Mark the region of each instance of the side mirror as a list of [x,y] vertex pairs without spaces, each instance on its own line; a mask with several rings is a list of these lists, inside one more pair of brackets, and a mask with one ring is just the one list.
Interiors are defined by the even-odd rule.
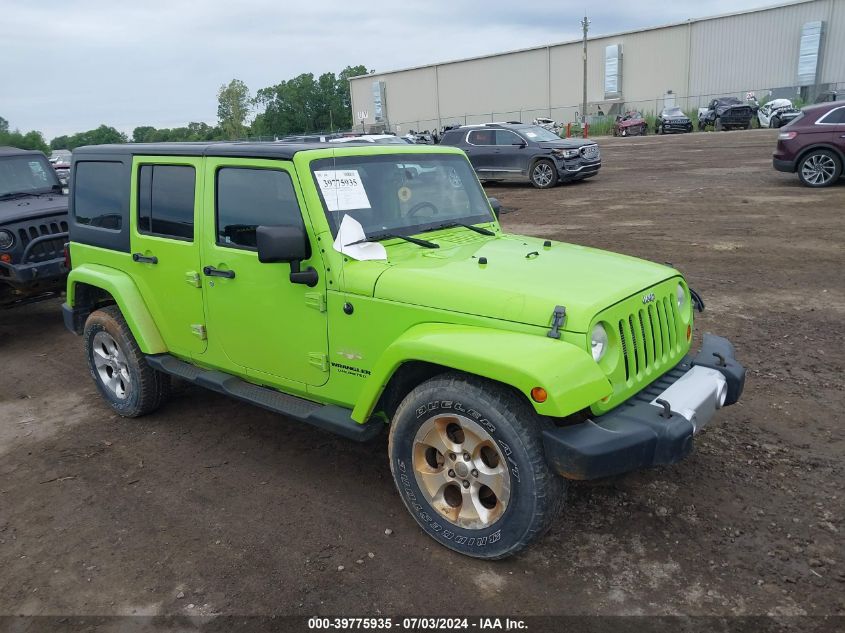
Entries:
[[312,287],[318,283],[318,273],[314,268],[310,267],[303,271],[299,268],[302,261],[310,257],[310,244],[304,227],[280,226],[257,226],[256,231],[256,242],[259,262],[267,263],[290,262],[290,283],[302,284]]
[[488,200],[491,207],[496,218],[498,219],[501,209],[501,204],[496,197],[489,197]]

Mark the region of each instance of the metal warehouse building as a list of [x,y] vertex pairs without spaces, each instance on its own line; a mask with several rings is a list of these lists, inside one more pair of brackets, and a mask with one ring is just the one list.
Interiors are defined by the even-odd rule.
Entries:
[[[687,110],[706,104],[714,96],[736,96],[742,98],[751,90],[759,97],[795,97],[811,102],[825,90],[845,91],[845,0],[800,0],[776,6],[623,33],[588,38],[587,115],[612,114],[633,108],[652,113],[667,105],[678,105]],[[477,123],[506,120],[528,121],[539,116],[566,122],[575,120],[581,110],[583,69],[582,40],[568,42],[351,78],[350,83],[353,114],[357,122],[398,132],[438,128],[449,123]]]

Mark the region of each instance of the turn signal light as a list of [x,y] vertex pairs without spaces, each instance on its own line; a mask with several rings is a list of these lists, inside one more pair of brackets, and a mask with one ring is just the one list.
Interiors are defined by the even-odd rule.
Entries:
[[691,333],[692,333],[691,329],[691,325],[688,325],[687,328],[686,333],[686,337],[689,342],[691,339]]
[[531,391],[531,395],[532,399],[539,403],[542,403],[546,401],[548,396],[547,392],[544,388],[540,387],[534,387]]
[[5,263],[11,263],[11,255],[7,253],[3,253],[5,254],[0,254],[0,261],[4,262]]

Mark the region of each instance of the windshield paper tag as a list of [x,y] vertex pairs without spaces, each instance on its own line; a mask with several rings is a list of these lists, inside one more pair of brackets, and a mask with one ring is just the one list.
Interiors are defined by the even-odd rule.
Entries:
[[371,205],[357,170],[323,170],[314,172],[329,211],[343,211],[357,209],[370,209]]

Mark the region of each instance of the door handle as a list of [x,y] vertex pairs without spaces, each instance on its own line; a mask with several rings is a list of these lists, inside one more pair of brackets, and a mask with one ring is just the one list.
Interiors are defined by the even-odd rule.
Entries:
[[234,270],[221,270],[216,268],[212,266],[207,266],[203,268],[203,272],[206,276],[215,277],[220,277],[233,279],[236,276]]
[[134,262],[152,264],[158,264],[158,258],[154,256],[146,256],[140,253],[133,253],[132,258]]

